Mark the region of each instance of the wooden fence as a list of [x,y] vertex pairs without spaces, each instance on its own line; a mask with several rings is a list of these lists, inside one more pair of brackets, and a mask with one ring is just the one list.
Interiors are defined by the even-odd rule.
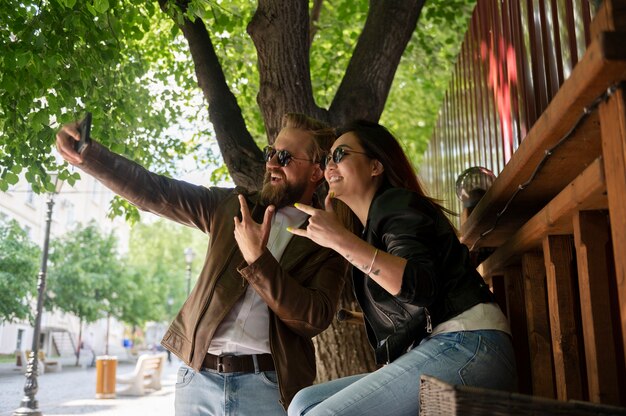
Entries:
[[457,176],[471,166],[483,166],[498,175],[559,89],[585,51],[590,39],[589,24],[597,9],[586,0],[478,0],[453,73],[452,79],[440,112],[440,116],[421,166],[420,176],[430,193],[456,212],[461,212],[461,207],[454,193],[454,186]]
[[480,253],[478,270],[489,283],[511,326],[522,393],[562,400],[579,400],[626,406],[626,0],[604,0],[598,9],[583,1],[553,0],[479,0],[456,69],[422,173],[436,195],[451,200],[457,175],[470,166],[485,166],[498,175],[495,181],[470,214],[461,218],[460,237],[476,255]]

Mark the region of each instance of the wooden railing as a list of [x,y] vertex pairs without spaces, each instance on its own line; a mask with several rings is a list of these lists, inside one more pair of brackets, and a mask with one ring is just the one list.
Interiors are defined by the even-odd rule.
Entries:
[[471,166],[484,166],[499,175],[548,106],[585,52],[592,37],[589,25],[595,13],[595,1],[583,0],[478,0],[456,64],[434,133],[421,165],[420,176],[432,195],[444,201],[453,211],[460,212],[461,207],[454,194],[454,183],[460,173]]
[[605,0],[590,25],[588,47],[497,177],[496,181],[462,225],[460,238],[474,250],[489,249],[493,251],[477,268],[492,287],[511,324],[522,392],[563,400],[581,400],[626,406],[626,0]]

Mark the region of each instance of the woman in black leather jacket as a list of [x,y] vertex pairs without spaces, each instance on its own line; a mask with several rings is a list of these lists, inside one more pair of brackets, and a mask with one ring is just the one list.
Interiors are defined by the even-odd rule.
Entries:
[[[307,229],[289,231],[309,238],[321,245],[332,248],[352,263],[355,294],[364,313],[367,333],[378,363],[385,365],[374,373],[344,378],[306,388],[297,394],[289,408],[289,415],[347,414],[358,415],[416,415],[419,411],[419,386],[421,374],[427,374],[452,384],[460,384],[515,391],[517,383],[513,351],[508,324],[484,281],[471,265],[467,248],[459,242],[454,228],[444,214],[445,209],[425,195],[410,163],[396,139],[381,125],[365,121],[355,121],[341,129],[325,164],[325,176],[330,188],[325,211],[299,204],[295,206],[311,215]],[[333,210],[331,201],[333,197],[345,203],[365,227],[360,238],[342,226]]]

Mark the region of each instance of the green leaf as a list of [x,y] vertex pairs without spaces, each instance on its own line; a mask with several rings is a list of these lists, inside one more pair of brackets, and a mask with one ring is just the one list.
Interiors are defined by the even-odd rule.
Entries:
[[103,14],[109,9],[109,1],[107,0],[94,0],[94,5],[93,3],[94,8],[98,13]]
[[18,183],[19,179],[18,175],[17,175],[10,171],[5,171],[3,179],[10,185],[14,185]]

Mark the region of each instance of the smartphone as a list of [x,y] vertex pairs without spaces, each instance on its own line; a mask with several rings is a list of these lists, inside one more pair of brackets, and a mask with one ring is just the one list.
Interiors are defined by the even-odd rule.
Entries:
[[87,112],[85,117],[79,124],[80,140],[75,143],[75,149],[78,153],[82,153],[83,150],[90,144],[91,140],[90,135],[92,116],[91,112]]

